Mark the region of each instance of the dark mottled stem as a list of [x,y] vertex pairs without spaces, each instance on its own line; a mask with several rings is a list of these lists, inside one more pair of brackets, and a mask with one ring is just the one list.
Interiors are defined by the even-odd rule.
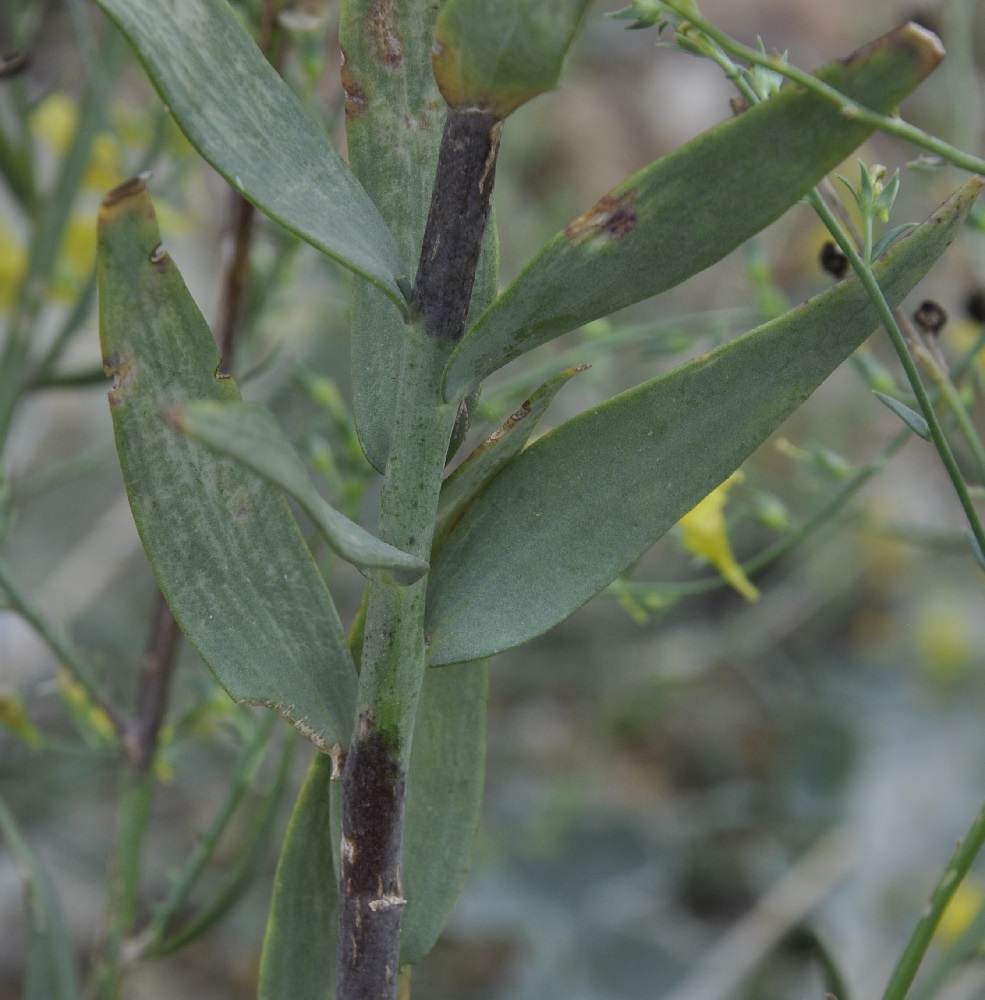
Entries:
[[158,592],[155,602],[153,621],[136,698],[135,716],[127,728],[123,745],[136,775],[142,775],[149,770],[156,752],[160,730],[166,709],[180,633],[176,622],[163,596]]
[[223,285],[219,327],[216,332],[216,338],[222,359],[222,365],[224,373],[232,373],[236,338],[242,326],[242,317],[249,284],[249,260],[255,216],[254,206],[240,195],[236,193],[234,202],[235,226],[234,246],[232,258],[227,269]]
[[[416,710],[425,668],[424,620],[426,580],[403,588],[383,579],[370,585],[359,687],[359,716],[343,769],[337,1000],[396,1000],[399,986],[400,923],[404,903],[401,881],[401,853],[405,791]],[[429,559],[442,474],[457,407],[443,402],[442,375],[448,356],[464,329],[490,203],[501,124],[490,115],[450,112],[445,127],[414,295],[417,315],[404,334],[404,353],[381,507],[380,536],[408,553]]]
[[428,331],[437,338],[457,341],[463,333],[491,201],[502,122],[489,113],[454,111],[448,112],[441,143],[437,172],[414,289],[415,304]]

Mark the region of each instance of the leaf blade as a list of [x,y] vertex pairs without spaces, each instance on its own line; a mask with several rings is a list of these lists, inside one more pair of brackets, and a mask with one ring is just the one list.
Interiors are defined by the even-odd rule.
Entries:
[[194,147],[232,186],[273,219],[382,290],[404,312],[407,304],[396,280],[408,273],[394,238],[369,196],[281,77],[259,51],[225,0],[96,0],[129,41],[159,94]]
[[[267,408],[258,403],[201,401],[174,408],[168,415],[175,425],[217,453],[232,458],[292,497],[311,518],[335,552],[341,557],[361,569],[372,571],[386,570],[401,583],[413,583],[428,571],[428,564],[380,540],[333,508],[318,492],[311,481],[301,460]],[[379,576],[378,571],[366,574]]]
[[437,21],[432,61],[436,80],[446,102],[451,108],[488,111],[503,119],[529,100],[557,87],[565,57],[583,19],[589,0],[564,0],[548,4],[535,0],[446,0]]
[[403,862],[404,886],[407,902],[401,928],[401,963],[416,964],[428,954],[441,933],[459,895],[470,866],[472,848],[482,805],[486,738],[486,704],[488,693],[488,664],[482,663],[426,672],[415,730],[408,781]]
[[258,1000],[279,1000],[286,996],[301,1000],[332,1000],[335,994],[337,938],[338,885],[332,858],[337,846],[331,835],[330,797],[331,759],[323,753],[315,753],[292,812],[276,871],[270,912],[263,944],[258,989]]
[[[446,377],[446,398],[453,399],[515,357],[577,326],[670,288],[718,260],[781,215],[868,136],[872,129],[851,121],[834,106],[815,95],[789,86],[769,100],[710,130],[623,182],[551,240],[469,330],[450,360]],[[863,98],[870,106],[886,110],[898,104],[936,65],[942,54],[935,35],[908,24],[818,72],[819,77],[849,96]],[[773,149],[784,149],[784,156],[769,155]]]
[[160,586],[185,634],[235,701],[272,706],[319,746],[346,739],[355,710],[355,670],[335,608],[282,495],[230,460],[218,458],[168,424],[163,408],[191,399],[239,400],[235,381],[215,375],[220,360],[212,336],[173,263],[162,248],[154,210],[144,184],[133,179],[106,197],[100,210],[98,264],[100,334],[106,371],[115,376],[110,403],[118,454],[138,532]]
[[[878,325],[877,313],[855,278],[844,281],[789,313],[700,358],[587,411],[539,439],[493,480],[474,502],[434,560],[430,580],[426,629],[430,639],[430,663],[437,665],[487,656],[529,640],[564,619],[610,582],[731,473]],[[977,178],[967,183],[922,225],[898,242],[875,266],[889,303],[899,302],[950,243],[984,182]]]

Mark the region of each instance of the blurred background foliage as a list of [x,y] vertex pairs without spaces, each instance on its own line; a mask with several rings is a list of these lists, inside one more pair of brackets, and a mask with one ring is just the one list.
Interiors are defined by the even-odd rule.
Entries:
[[[830,955],[857,997],[880,991],[954,844],[985,799],[985,629],[980,571],[969,557],[960,512],[932,447],[913,437],[801,544],[746,581],[728,561],[749,559],[808,521],[887,448],[902,426],[870,393],[865,374],[898,379],[892,353],[877,335],[855,365],[845,365],[750,461],[713,508],[663,541],[620,583],[544,638],[498,659],[493,670],[486,800],[473,872],[447,932],[415,977],[415,994],[435,1000],[816,997],[833,984]],[[30,54],[28,67],[0,80],[0,322],[6,338],[0,361],[0,600],[0,796],[52,874],[83,962],[99,941],[121,768],[112,719],[79,678],[92,677],[110,706],[133,704],[156,596],[116,469],[98,347],[93,270],[97,202],[118,181],[146,168],[168,247],[207,318],[221,321],[239,208],[228,188],[193,155],[119,40],[85,0],[8,0],[0,9],[0,55]],[[183,648],[155,772],[159,777],[139,911],[146,923],[240,778],[230,822],[174,918],[178,931],[211,905],[236,902],[209,933],[175,956],[137,965],[126,995],[143,998],[252,996],[277,847],[310,751],[299,743],[280,794],[294,733],[232,705],[188,647]],[[714,67],[597,15],[620,5],[597,4],[560,89],[516,113],[506,128],[495,197],[506,281],[550,235],[623,177],[729,114],[730,86]],[[484,395],[470,443],[497,427],[544,378],[569,364],[593,363],[561,392],[549,418],[555,422],[740,333],[831,283],[816,262],[825,233],[801,205],[736,255],[657,299],[568,336],[500,372]],[[333,503],[372,526],[376,478],[361,455],[348,412],[347,276],[261,217],[256,220],[235,367],[247,397],[270,402]],[[703,12],[740,41],[786,51],[797,66],[815,67],[917,14],[943,36],[950,59],[905,107],[910,121],[980,154],[985,12],[974,0],[860,5],[843,0],[705,0]],[[334,6],[297,0],[282,19],[277,54],[282,73],[344,147]],[[949,312],[939,349],[953,363],[982,332],[982,235],[971,232],[920,289]],[[985,874],[972,874],[948,911],[930,960],[971,955],[946,982],[917,988],[951,998],[982,996]],[[0,846],[0,999],[19,995],[26,937],[19,866]],[[923,219],[956,184],[954,174],[905,168],[893,223]],[[318,551],[346,623],[360,601],[360,577]],[[917,152],[878,136],[861,151],[866,162],[903,167]],[[976,359],[963,386],[978,420],[983,373]],[[243,0],[243,17],[260,24],[259,2]],[[275,820],[261,829],[253,821],[266,803]],[[706,558],[733,574],[730,588]]]

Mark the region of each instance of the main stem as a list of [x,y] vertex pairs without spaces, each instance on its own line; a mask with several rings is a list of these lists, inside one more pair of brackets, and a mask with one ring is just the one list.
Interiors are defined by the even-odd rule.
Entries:
[[[405,795],[414,723],[425,667],[424,616],[427,578],[404,588],[385,578],[370,584],[358,695],[358,719],[342,772],[342,822],[337,1000],[393,1000],[397,997],[402,909],[401,853]],[[401,373],[381,506],[380,537],[404,551],[429,560],[442,474],[457,407],[443,402],[443,375],[448,356],[463,332],[491,198],[501,123],[488,114],[450,111],[446,121],[414,293],[415,319],[406,327]]]

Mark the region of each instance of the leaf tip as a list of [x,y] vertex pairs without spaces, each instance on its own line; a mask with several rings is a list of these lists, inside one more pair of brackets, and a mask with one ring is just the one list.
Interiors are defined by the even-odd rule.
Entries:
[[138,205],[143,208],[142,202],[146,201],[146,207],[153,214],[147,189],[144,182],[149,178],[150,174],[145,172],[130,178],[118,185],[105,195],[100,206],[100,222],[105,217],[110,218],[123,209],[131,209]]

